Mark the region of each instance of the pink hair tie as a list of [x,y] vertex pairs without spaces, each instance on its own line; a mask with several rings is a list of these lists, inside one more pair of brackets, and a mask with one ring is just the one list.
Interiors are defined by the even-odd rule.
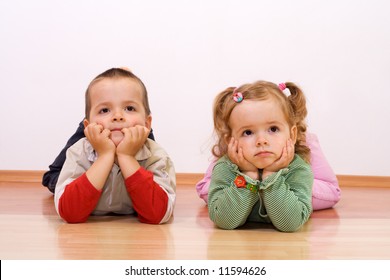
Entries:
[[242,101],[244,98],[242,93],[240,92],[236,92],[237,88],[235,88],[233,92],[233,100],[237,103],[243,102]]
[[286,89],[286,84],[285,83],[281,83],[278,85],[280,90],[282,91]]

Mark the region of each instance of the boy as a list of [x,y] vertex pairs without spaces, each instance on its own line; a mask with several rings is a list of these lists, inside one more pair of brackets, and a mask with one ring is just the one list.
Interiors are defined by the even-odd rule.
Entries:
[[84,123],[86,137],[80,140],[67,150],[66,160],[60,174],[55,190],[55,206],[58,214],[66,221],[72,223],[85,222],[91,214],[96,215],[103,215],[111,213],[122,214],[137,214],[140,221],[145,223],[158,224],[167,222],[172,215],[176,196],[175,192],[176,184],[175,173],[173,164],[166,152],[156,143],[148,138],[152,119],[145,86],[139,78],[129,71],[117,67],[106,71],[95,78],[88,87],[85,95],[86,115]]

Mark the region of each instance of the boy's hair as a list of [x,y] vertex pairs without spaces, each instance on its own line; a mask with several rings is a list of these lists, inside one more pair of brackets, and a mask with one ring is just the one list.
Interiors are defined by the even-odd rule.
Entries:
[[151,112],[149,104],[147,91],[145,86],[143,82],[134,74],[129,70],[128,70],[121,68],[112,68],[104,72],[95,77],[91,82],[88,87],[85,94],[85,117],[88,121],[90,114],[91,105],[90,96],[90,89],[96,82],[106,78],[127,78],[132,79],[139,83],[140,87],[141,86],[143,98],[143,105],[147,116],[151,114]]
[[310,162],[310,150],[306,144],[306,127],[305,118],[307,115],[306,102],[304,94],[298,86],[291,82],[284,83],[292,95],[287,97],[277,85],[273,83],[265,81],[259,81],[249,84],[245,84],[237,88],[229,87],[217,95],[214,101],[213,112],[214,128],[217,138],[217,143],[213,146],[212,151],[213,155],[219,158],[226,154],[228,149],[227,137],[230,137],[232,132],[228,122],[233,109],[240,103],[235,102],[233,98],[233,92],[241,92],[243,96],[244,100],[265,100],[269,98],[274,98],[281,107],[283,113],[290,128],[295,125],[297,126],[297,139],[295,145],[295,152],[303,158],[306,162]]

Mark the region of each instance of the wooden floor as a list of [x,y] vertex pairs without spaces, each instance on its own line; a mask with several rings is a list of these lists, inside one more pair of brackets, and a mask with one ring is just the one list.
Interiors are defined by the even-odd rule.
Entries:
[[177,190],[177,201],[174,217],[170,223],[163,225],[149,225],[139,223],[135,217],[123,216],[91,217],[85,224],[68,224],[62,221],[55,212],[52,194],[38,183],[0,183],[0,260],[41,259],[114,259],[118,260],[143,259],[159,260],[168,259],[188,260],[223,259],[265,259],[269,260],[286,259],[348,260],[363,259],[390,259],[390,188],[358,187],[342,187],[342,199],[334,209],[314,212],[310,220],[298,233],[280,233],[269,225],[251,224],[237,230],[228,231],[215,228],[209,219],[206,206],[197,196],[193,185],[178,185]]

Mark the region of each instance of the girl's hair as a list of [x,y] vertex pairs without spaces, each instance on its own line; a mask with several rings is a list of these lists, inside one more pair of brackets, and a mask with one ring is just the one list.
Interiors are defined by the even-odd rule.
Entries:
[[88,87],[85,94],[85,118],[89,120],[91,106],[90,95],[90,90],[93,85],[97,82],[103,79],[108,78],[114,79],[117,78],[127,78],[132,79],[138,82],[141,87],[143,98],[143,105],[147,116],[151,114],[151,112],[149,104],[147,91],[145,86],[143,82],[134,74],[129,70],[122,68],[112,68],[104,72],[95,77],[91,82]]
[[301,89],[292,82],[285,83],[286,88],[290,90],[290,95],[286,96],[280,88],[276,84],[265,81],[259,81],[249,84],[245,84],[237,88],[229,87],[217,95],[214,101],[213,112],[214,128],[217,138],[217,143],[212,147],[212,154],[218,158],[226,154],[228,149],[228,139],[231,135],[232,131],[229,125],[230,116],[234,107],[240,104],[233,100],[233,92],[240,92],[243,96],[244,100],[265,100],[269,98],[274,98],[280,105],[290,128],[295,125],[297,126],[297,139],[295,145],[295,152],[303,158],[306,162],[310,162],[310,150],[306,144],[306,127],[305,119],[307,115],[306,102],[305,97]]

